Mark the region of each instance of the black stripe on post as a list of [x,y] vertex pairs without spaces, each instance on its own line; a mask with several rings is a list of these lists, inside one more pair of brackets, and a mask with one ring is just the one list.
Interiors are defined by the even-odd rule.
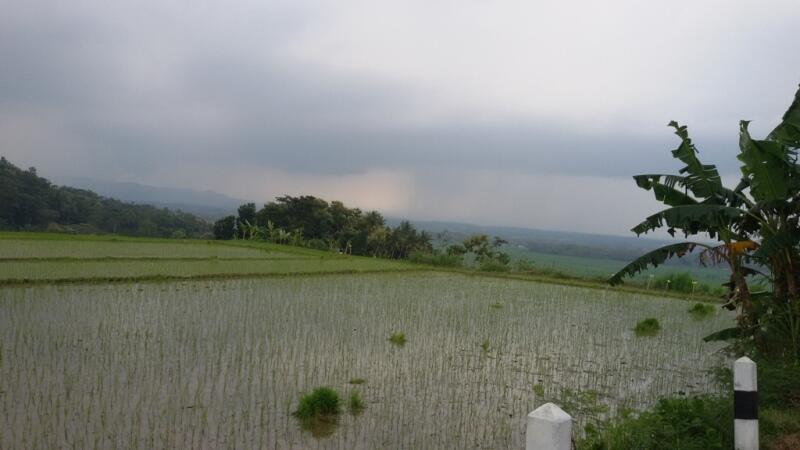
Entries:
[[758,396],[756,391],[734,391],[734,419],[757,420],[758,418],[757,398]]

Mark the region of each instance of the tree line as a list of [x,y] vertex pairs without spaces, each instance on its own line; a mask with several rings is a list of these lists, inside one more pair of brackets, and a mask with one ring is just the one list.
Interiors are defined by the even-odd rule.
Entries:
[[384,217],[377,211],[363,211],[357,208],[349,208],[339,201],[328,201],[309,195],[295,197],[286,195],[267,203],[259,210],[253,202],[240,205],[236,215],[227,216],[214,223],[213,232],[216,239],[256,239],[282,244],[298,245],[323,250],[333,250],[348,254],[399,259],[406,259],[414,252],[429,252],[433,250],[430,233],[416,229],[410,222],[404,221],[394,228],[387,225]]
[[240,205],[236,215],[229,215],[211,224],[191,214],[153,206],[128,203],[99,195],[92,191],[56,185],[39,175],[34,167],[24,170],[14,165],[4,157],[0,157],[0,230],[17,231],[45,231],[82,234],[114,234],[143,237],[249,239],[300,246],[349,254],[396,259],[409,259],[422,263],[450,266],[474,265],[484,270],[507,270],[510,258],[498,249],[506,242],[496,237],[492,242],[486,235],[470,236],[461,243],[434,249],[432,235],[405,221],[392,228],[379,212],[346,207],[341,201],[328,201],[312,196],[281,196],[258,209],[254,202]]
[[187,213],[146,205],[133,204],[101,196],[91,191],[54,185],[48,180],[38,175],[35,168],[21,169],[0,156],[0,230],[19,231],[49,231],[79,233],[109,233],[134,236],[163,237],[210,237],[211,226],[201,219]]

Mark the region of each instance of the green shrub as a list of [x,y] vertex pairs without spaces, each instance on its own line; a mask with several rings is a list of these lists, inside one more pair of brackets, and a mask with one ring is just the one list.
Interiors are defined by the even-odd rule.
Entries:
[[180,229],[173,231],[173,232],[170,237],[173,239],[186,239],[187,235],[185,231],[181,229]]
[[429,265],[447,267],[461,267],[463,264],[463,255],[451,254],[436,251],[432,252],[420,251],[414,251],[410,253],[408,258],[410,262]]
[[330,250],[330,246],[325,240],[321,239],[312,239],[305,241],[305,246],[309,248],[317,250],[326,251]]
[[660,329],[660,325],[657,319],[653,318],[647,318],[637,323],[634,329],[636,336],[654,336],[658,333]]
[[407,339],[404,333],[396,333],[392,335],[387,339],[393,344],[399,346],[403,346],[407,343]]
[[697,302],[693,307],[688,310],[693,319],[697,320],[701,320],[713,314],[715,310],[714,306],[709,304]]
[[515,272],[531,272],[535,271],[535,266],[533,260],[523,259],[519,259],[514,262],[512,270]]
[[511,269],[508,265],[500,261],[492,259],[482,261],[478,267],[479,271],[490,272],[507,272]]
[[341,400],[338,393],[333,389],[329,387],[321,387],[314,389],[311,393],[302,395],[297,411],[293,414],[300,419],[308,420],[318,418],[332,418],[341,414]]
[[[800,442],[800,409],[765,409],[759,409],[759,425],[763,448],[772,449],[797,449]],[[791,436],[795,445],[791,446],[785,444],[786,439],[792,441]],[[777,444],[784,440],[784,445]]]
[[758,374],[759,406],[764,407],[784,408],[792,407],[800,410],[800,364],[788,361],[779,361],[756,357]]
[[585,437],[576,442],[576,450],[648,449],[657,450],[677,449],[690,450],[733,449],[733,408],[730,398],[708,396],[686,397],[660,399],[654,408],[638,415],[624,414],[620,417],[603,423],[596,427],[588,427]]

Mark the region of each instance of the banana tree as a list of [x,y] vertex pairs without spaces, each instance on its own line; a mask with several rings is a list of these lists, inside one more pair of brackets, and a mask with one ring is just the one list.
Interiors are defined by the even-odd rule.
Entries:
[[[724,338],[737,336],[744,340],[751,339],[760,351],[783,353],[787,343],[792,358],[800,358],[800,231],[797,221],[800,216],[800,169],[797,162],[797,153],[800,148],[800,89],[794,100],[778,126],[763,140],[752,139],[748,129],[749,121],[740,121],[738,158],[741,163],[741,179],[733,189],[725,187],[715,166],[702,163],[685,127],[673,122],[669,123],[682,142],[671,154],[685,164],[678,174],[646,174],[633,177],[638,186],[653,193],[667,208],[648,217],[632,229],[638,236],[664,227],[672,235],[679,231],[685,236],[705,235],[719,242],[715,245],[699,242],[684,242],[668,245],[649,252],[624,267],[607,281],[613,285],[650,267],[654,267],[673,257],[680,257],[700,248],[700,261],[706,264],[726,264],[730,270],[726,307],[739,310],[737,329],[716,333],[708,338]],[[771,290],[751,292],[747,278],[760,272],[759,268],[764,268]]]
[[263,238],[263,233],[261,229],[255,224],[251,224],[249,220],[245,219],[243,222],[239,222],[239,227],[241,228],[242,238],[251,240]]

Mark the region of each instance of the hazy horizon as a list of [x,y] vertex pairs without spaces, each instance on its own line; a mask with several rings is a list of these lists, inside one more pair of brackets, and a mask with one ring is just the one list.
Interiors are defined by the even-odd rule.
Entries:
[[21,167],[36,166],[44,177],[55,180],[81,177],[214,192],[262,203],[282,194],[309,194],[397,217],[627,236],[632,225],[660,208],[649,193],[636,189],[631,174],[678,171],[669,154],[678,141],[666,124],[672,119],[688,126],[705,162],[717,164],[726,180],[737,176],[738,119],[753,119],[753,134],[765,135],[782,116],[800,82],[800,58],[792,57],[800,5],[797,1],[679,1],[661,5],[622,0],[594,4],[583,2],[484,2],[240,1],[191,5],[161,2],[36,1],[17,3],[0,1],[0,59],[0,153]]

